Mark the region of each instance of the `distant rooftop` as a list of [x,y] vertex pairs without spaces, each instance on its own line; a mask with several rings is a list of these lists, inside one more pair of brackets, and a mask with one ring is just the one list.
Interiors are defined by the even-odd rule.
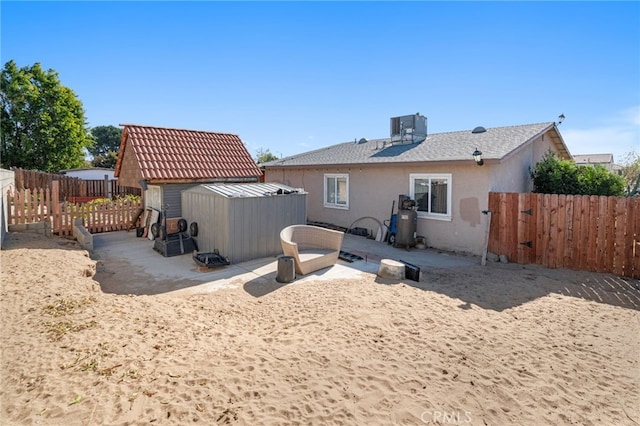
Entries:
[[585,155],[574,155],[573,157],[576,164],[580,164],[584,165],[589,164],[613,164],[613,154],[587,154]]

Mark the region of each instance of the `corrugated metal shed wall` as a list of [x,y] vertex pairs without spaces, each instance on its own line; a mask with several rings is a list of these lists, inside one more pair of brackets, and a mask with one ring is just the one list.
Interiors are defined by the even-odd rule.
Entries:
[[145,192],[145,197],[146,207],[150,207],[162,212],[164,205],[168,206],[167,211],[167,217],[169,218],[182,217],[182,199],[181,195],[182,191],[198,186],[198,184],[150,184]]
[[290,225],[306,223],[306,193],[302,193],[249,197],[228,197],[208,189],[206,184],[182,192],[182,216],[190,223],[197,222],[199,230],[196,238],[199,252],[211,252],[216,248],[221,255],[229,257],[232,264],[258,258],[273,256],[282,253],[279,235],[283,228]]
[[166,184],[162,186],[163,190],[162,199],[163,197],[163,203],[168,206],[167,211],[167,218],[181,217],[182,213],[182,200],[181,195],[182,191],[186,190],[195,186],[197,186],[193,184]]

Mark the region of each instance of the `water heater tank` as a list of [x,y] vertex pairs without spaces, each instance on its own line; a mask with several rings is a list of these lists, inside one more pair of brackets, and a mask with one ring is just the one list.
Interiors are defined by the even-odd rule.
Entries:
[[415,238],[417,227],[417,212],[414,210],[398,210],[397,216],[396,233],[394,246],[402,245],[410,247],[415,245]]

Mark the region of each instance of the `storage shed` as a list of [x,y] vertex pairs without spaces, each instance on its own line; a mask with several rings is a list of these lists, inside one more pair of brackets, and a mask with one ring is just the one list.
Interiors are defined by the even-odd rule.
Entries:
[[212,252],[217,249],[221,255],[229,258],[231,264],[258,258],[273,256],[282,253],[279,235],[283,228],[290,225],[306,223],[306,192],[280,184],[261,183],[249,184],[202,184],[182,192],[182,217],[186,219],[190,226],[195,221],[198,229],[196,238],[199,252]]

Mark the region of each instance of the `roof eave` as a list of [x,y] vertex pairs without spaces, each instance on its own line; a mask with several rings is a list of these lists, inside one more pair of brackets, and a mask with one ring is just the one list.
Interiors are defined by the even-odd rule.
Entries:
[[555,122],[548,127],[545,131],[551,130],[553,131],[550,136],[560,155],[561,159],[572,160],[573,158],[561,135],[557,126]]
[[185,179],[144,179],[147,183],[151,185],[170,184],[195,184],[218,183],[251,183],[260,181],[259,177],[255,176],[248,176],[246,177],[213,178]]
[[[362,167],[397,167],[412,166],[437,165],[475,165],[473,158],[468,159],[434,160],[395,162],[367,162],[345,163],[310,164],[282,165],[272,165],[264,168],[273,170],[278,169],[289,169],[312,168],[339,168]],[[500,162],[500,159],[492,159],[484,158],[484,164],[496,164]]]
[[501,157],[497,162],[503,162],[518,152],[526,146],[531,144],[538,138],[548,133],[552,142],[556,147],[560,155],[561,159],[571,159],[573,158],[562,138],[555,123],[550,123],[549,125],[523,143]]
[[114,175],[115,177],[119,177],[120,172],[122,164],[124,153],[126,142],[126,140],[128,136],[127,128],[125,127],[122,133],[122,135],[119,149],[118,154]]

